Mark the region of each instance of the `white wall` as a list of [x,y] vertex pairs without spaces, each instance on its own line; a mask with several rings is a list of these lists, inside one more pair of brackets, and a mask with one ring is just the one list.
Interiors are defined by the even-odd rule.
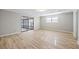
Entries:
[[40,29],[40,17],[34,17],[34,30],[36,30]]
[[[41,25],[41,29],[53,30],[58,31],[69,32],[73,32],[73,12],[70,12],[61,14],[56,15],[46,16],[41,17],[41,22],[40,20]],[[54,16],[58,17],[58,23],[54,24],[56,23],[52,23],[50,24],[51,23],[46,23],[46,17],[51,17]]]
[[78,12],[78,26],[77,31],[78,29],[77,33],[78,31],[78,41],[79,39],[79,9]]
[[78,12],[79,11],[75,10],[73,12],[73,35],[76,40],[78,37]]
[[12,12],[1,10],[0,11],[0,35],[5,35],[13,33],[20,32],[20,15],[17,14]]

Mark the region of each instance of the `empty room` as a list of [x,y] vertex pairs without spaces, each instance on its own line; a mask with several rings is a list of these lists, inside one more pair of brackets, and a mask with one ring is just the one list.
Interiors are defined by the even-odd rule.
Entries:
[[0,49],[77,49],[79,48],[78,45],[79,41],[78,43],[79,34],[78,36],[79,32],[78,30],[79,26],[78,28],[79,23],[78,23],[79,21],[78,20],[79,10],[75,9],[77,10],[71,9],[0,9]]

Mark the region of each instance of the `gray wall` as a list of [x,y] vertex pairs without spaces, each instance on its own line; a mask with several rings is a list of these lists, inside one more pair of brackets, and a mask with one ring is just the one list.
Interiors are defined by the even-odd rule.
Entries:
[[0,35],[4,35],[13,33],[20,32],[20,15],[16,14],[16,13],[2,10],[0,10]]
[[[69,32],[73,32],[73,12],[68,12],[70,13],[65,13],[56,15],[46,16],[42,16],[41,19],[40,24],[41,22],[41,29],[53,30],[58,31]],[[51,17],[54,16],[58,17],[58,23],[46,23],[46,19],[47,17]]]

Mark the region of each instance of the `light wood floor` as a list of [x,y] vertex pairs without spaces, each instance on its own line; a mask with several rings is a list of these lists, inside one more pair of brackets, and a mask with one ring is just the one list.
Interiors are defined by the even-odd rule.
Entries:
[[56,32],[44,30],[35,30],[37,31],[32,31],[24,32],[17,34],[3,37],[0,38],[0,48],[4,49],[8,49],[6,48],[11,49],[21,49],[19,48],[23,49],[27,48],[28,49],[54,49],[52,48],[57,49],[58,48],[59,49],[63,48],[61,49],[68,49],[66,48],[71,49],[73,49],[78,48],[77,43],[77,41],[73,38],[72,34],[68,33],[60,32]]

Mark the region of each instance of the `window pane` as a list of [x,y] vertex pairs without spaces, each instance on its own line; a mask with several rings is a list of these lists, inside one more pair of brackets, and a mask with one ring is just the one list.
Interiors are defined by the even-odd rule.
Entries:
[[51,18],[47,18],[46,21],[46,23],[51,23]]
[[52,23],[58,23],[58,17],[52,17],[52,21],[51,19]]

